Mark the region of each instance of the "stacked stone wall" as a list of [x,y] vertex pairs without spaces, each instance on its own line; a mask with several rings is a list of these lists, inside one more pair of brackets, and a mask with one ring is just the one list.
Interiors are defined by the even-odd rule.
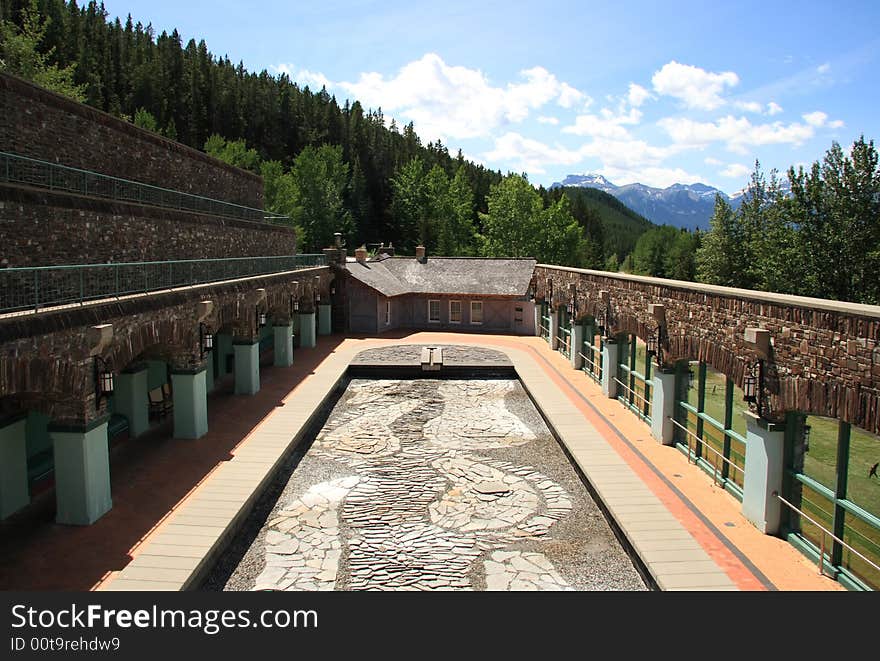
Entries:
[[263,208],[263,187],[261,177],[214,159],[199,151],[135,126],[128,122],[5,74],[0,74],[0,150],[51,162],[250,207]]
[[128,262],[291,255],[296,253],[296,235],[292,227],[244,221],[179,211],[24,188],[0,185],[0,263],[9,267],[22,267],[85,263]]
[[632,333],[646,341],[655,331],[658,323],[649,312],[648,304],[664,304],[668,339],[663,349],[666,364],[685,359],[704,361],[742,386],[746,370],[758,356],[743,338],[747,326],[769,329],[772,343],[767,382],[772,417],[780,417],[784,411],[798,411],[837,418],[880,434],[880,307],[850,304],[718,287],[710,287],[674,281],[540,265],[535,269],[538,298],[551,298],[553,306],[568,304],[574,287],[579,317],[599,316],[607,306],[600,300],[599,291],[608,291],[607,311],[611,333]]

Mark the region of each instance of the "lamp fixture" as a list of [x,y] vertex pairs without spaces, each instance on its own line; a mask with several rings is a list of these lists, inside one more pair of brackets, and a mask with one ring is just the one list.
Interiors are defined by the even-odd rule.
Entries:
[[204,357],[205,353],[213,349],[214,335],[204,322],[199,324],[200,342],[200,349],[202,357]]
[[658,365],[663,365],[663,346],[665,339],[665,326],[659,323],[656,329],[647,340],[646,345],[646,349],[649,356],[656,356]]
[[101,356],[96,355],[94,362],[94,373],[96,404],[96,410],[98,409],[101,399],[112,394],[114,390],[114,375],[107,363]]
[[759,416],[763,418],[764,398],[763,394],[764,388],[764,363],[763,359],[758,359],[752,364],[743,380],[743,400],[754,407]]
[[257,309],[257,319],[258,327],[262,328],[266,326],[267,322],[267,316],[266,312]]

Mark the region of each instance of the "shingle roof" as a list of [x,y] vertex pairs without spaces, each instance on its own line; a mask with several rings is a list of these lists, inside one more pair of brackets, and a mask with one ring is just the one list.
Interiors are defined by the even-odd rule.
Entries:
[[395,257],[378,261],[358,262],[348,262],[346,267],[354,278],[384,295],[390,297],[411,293],[440,294],[463,294],[497,296],[522,296],[526,294],[536,263],[535,259],[497,259],[430,257],[423,263],[412,257]]

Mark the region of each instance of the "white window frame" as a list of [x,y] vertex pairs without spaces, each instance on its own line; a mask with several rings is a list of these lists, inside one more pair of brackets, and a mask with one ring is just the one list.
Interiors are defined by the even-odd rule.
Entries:
[[[460,300],[449,300],[449,320],[450,324],[461,324],[462,322],[463,308]],[[458,318],[456,319],[453,314],[453,304],[458,304]]]
[[[427,305],[427,311],[428,323],[440,323],[441,319],[440,320],[441,311],[440,313],[441,306],[440,308],[441,301],[438,299],[429,299]],[[436,302],[437,306],[437,318],[432,320],[431,313],[431,304]]]
[[385,324],[386,326],[390,325],[391,317],[391,303],[390,299],[386,299],[385,304],[386,302],[385,311]]
[[[470,303],[470,323],[473,325],[481,325],[483,322],[483,301],[475,301],[471,300]],[[474,313],[475,305],[479,306],[479,320],[477,321],[474,320]]]

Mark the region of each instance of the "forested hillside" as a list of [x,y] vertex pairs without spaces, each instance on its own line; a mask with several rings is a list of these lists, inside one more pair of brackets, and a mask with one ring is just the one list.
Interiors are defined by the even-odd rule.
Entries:
[[[525,226],[546,236],[513,247],[491,239],[489,195],[505,176],[451,153],[440,141],[423,144],[411,124],[402,127],[384,117],[380,108],[364,109],[357,100],[340,103],[324,89],[317,91],[299,85],[285,74],[253,73],[226,57],[213,55],[204,40],[184,43],[177,31],[156,33],[152,26],[129,16],[124,20],[109,17],[101,3],[79,4],[62,0],[4,0],[0,5],[0,67],[235,164],[264,174],[267,207],[289,214],[301,231],[303,249],[318,249],[340,228],[350,243],[391,242],[400,250],[409,251],[421,241],[432,251],[450,254],[493,254],[492,250],[541,250],[538,259],[566,258],[571,265],[601,267],[608,252],[621,257],[631,249],[641,225],[630,223],[623,207],[613,200],[588,197],[559,206],[559,197],[539,189],[542,208],[530,206],[529,217],[519,217]],[[556,226],[541,225],[556,204]],[[546,237],[558,225],[559,235]]]

